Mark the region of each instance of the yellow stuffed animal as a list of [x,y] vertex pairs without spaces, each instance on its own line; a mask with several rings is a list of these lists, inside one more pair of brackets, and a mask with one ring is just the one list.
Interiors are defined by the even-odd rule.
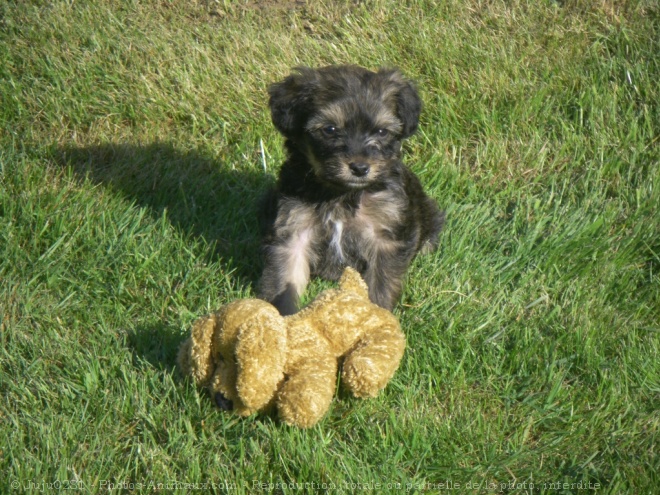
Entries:
[[233,410],[243,417],[275,405],[280,416],[287,424],[310,428],[324,416],[334,395],[339,358],[343,358],[342,384],[357,397],[373,397],[386,386],[398,367],[405,348],[405,339],[396,316],[369,301],[367,285],[355,270],[347,268],[340,279],[339,288],[324,291],[309,305],[294,315],[282,317],[274,306],[262,300],[250,299],[236,301],[225,306],[216,313],[202,317],[194,322],[190,338],[183,343],[178,356],[178,362],[184,374],[191,375],[197,384],[208,388],[220,407]]

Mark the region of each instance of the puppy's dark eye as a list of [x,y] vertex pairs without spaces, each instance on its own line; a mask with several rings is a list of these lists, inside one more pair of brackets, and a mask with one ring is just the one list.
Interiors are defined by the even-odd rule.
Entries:
[[384,137],[388,136],[390,130],[382,128],[376,131],[376,134],[380,137]]
[[332,137],[336,135],[338,130],[337,127],[330,125],[323,127],[321,130],[323,134],[327,137]]

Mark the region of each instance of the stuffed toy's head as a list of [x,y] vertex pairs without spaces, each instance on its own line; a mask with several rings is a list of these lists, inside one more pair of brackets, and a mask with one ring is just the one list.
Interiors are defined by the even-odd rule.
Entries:
[[327,411],[334,394],[339,359],[343,357],[342,384],[357,397],[372,397],[385,387],[398,367],[405,348],[405,339],[396,316],[370,302],[366,284],[355,270],[347,267],[337,288],[324,291],[309,305],[294,315],[282,317],[274,306],[264,301],[249,299],[232,302],[213,314],[199,318],[193,324],[190,338],[183,343],[178,356],[178,363],[183,373],[191,376],[198,385],[207,387],[220,407],[245,416],[274,407],[286,423],[302,427],[310,427],[317,423]]

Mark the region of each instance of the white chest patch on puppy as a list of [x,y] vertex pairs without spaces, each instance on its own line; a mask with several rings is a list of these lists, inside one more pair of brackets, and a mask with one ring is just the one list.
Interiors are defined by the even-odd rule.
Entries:
[[343,262],[344,258],[344,255],[342,247],[342,240],[344,225],[343,221],[339,220],[332,221],[331,219],[330,223],[332,227],[332,234],[329,247],[334,253],[339,261]]

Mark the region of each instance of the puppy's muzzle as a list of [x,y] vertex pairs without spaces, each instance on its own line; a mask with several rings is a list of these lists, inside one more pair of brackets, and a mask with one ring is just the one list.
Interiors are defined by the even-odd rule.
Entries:
[[370,165],[365,162],[356,161],[358,162],[350,162],[348,166],[352,174],[356,177],[364,177],[369,174],[370,169]]

